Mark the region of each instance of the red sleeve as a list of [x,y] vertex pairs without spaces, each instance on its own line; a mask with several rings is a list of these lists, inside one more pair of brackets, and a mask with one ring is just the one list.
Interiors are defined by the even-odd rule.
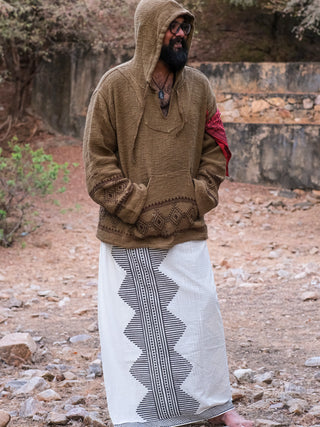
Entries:
[[229,148],[225,131],[223,124],[220,117],[221,115],[218,108],[216,112],[210,119],[207,111],[207,119],[206,123],[205,132],[215,139],[216,143],[219,145],[226,159],[226,176],[229,176],[228,169],[228,164],[231,158],[231,152]]

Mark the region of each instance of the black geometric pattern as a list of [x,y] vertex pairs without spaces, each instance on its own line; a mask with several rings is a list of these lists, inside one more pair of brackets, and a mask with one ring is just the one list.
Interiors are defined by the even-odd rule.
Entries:
[[195,414],[200,403],[182,390],[181,386],[192,370],[192,364],[173,349],[183,334],[186,328],[185,324],[167,309],[178,290],[177,284],[159,271],[159,267],[167,254],[167,250],[147,249],[149,248],[127,249],[112,247],[112,256],[125,271],[126,275],[119,290],[119,296],[136,312],[124,332],[128,339],[138,346],[142,352],[140,357],[135,361],[130,370],[132,376],[147,388],[147,393],[137,408],[137,413],[146,421],[153,421],[161,419],[168,419],[188,414]]

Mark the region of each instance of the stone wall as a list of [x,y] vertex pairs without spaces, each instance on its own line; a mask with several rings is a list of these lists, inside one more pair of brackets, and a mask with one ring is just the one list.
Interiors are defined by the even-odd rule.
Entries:
[[228,139],[233,155],[230,166],[230,175],[233,180],[252,183],[265,183],[279,185],[288,188],[320,189],[320,63],[204,63],[196,66],[207,75],[216,94],[218,106],[225,126]]
[[[193,65],[206,74],[215,92],[233,154],[230,171],[231,179],[244,182],[275,184],[290,188],[320,188],[320,63],[203,63]],[[90,97],[102,74],[114,64],[114,58],[109,54],[98,56],[74,52],[70,56],[62,57],[52,63],[46,63],[36,79],[33,94],[33,105],[36,112],[55,130],[76,137],[82,137],[85,123],[86,112]]]

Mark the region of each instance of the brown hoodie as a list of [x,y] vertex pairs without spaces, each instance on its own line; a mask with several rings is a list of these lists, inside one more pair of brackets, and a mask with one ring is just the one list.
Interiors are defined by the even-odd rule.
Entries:
[[102,77],[92,97],[88,112],[84,140],[84,157],[88,192],[94,201],[101,205],[97,236],[101,241],[126,248],[144,247],[159,248],[169,248],[178,243],[190,240],[202,240],[207,238],[207,229],[202,216],[218,204],[218,188],[225,176],[226,160],[221,150],[212,137],[205,133],[206,116],[212,117],[217,110],[214,96],[206,77],[197,70],[187,67],[177,74],[172,90],[168,115],[164,116],[161,110],[157,92],[150,86],[152,74],[159,58],[164,36],[169,24],[180,15],[187,15],[192,24],[192,29],[186,44],[190,47],[193,30],[193,15],[174,0],[141,0],[135,12],[135,35],[136,47],[133,59],[109,71]]

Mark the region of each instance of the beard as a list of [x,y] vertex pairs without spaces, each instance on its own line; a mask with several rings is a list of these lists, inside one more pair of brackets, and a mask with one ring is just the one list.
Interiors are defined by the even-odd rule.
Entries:
[[[160,59],[164,61],[169,67],[172,72],[177,72],[181,70],[186,65],[188,57],[188,51],[186,42],[182,37],[177,37],[171,39],[168,45],[164,45],[161,50]],[[181,41],[182,47],[177,50],[174,50],[174,44]]]

